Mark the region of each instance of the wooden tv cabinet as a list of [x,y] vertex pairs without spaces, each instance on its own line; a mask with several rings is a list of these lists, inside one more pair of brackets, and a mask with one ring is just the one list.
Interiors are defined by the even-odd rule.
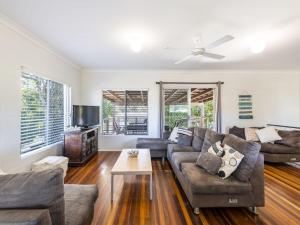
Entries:
[[98,126],[97,128],[93,128],[85,130],[74,130],[66,131],[64,135],[64,156],[68,157],[69,159],[69,166],[82,166],[92,158],[98,151]]

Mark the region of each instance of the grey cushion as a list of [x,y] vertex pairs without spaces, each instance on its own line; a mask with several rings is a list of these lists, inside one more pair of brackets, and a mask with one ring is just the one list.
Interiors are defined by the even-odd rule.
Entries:
[[192,144],[193,136],[191,136],[183,134],[179,134],[178,136],[177,143],[179,146],[191,146]]
[[137,141],[136,148],[148,148],[152,150],[162,150],[162,149],[166,150],[169,143],[173,143],[171,141],[159,138],[138,138]]
[[4,175],[0,176],[0,208],[9,209],[18,209],[35,208],[44,209],[48,208],[51,216],[52,224],[59,225],[65,225],[64,214],[65,207],[64,202],[64,195],[63,174],[63,170],[60,168],[52,170],[47,170],[39,172],[30,172],[18,174],[12,174]]
[[52,225],[52,224],[49,212],[47,209],[32,209],[14,210],[10,209],[12,210],[0,210],[0,225]]
[[212,194],[216,195],[221,194],[243,194],[251,192],[251,184],[248,182],[241,182],[232,176],[225,180],[215,175],[212,175],[208,173],[203,169],[199,167],[194,163],[181,163],[182,172],[190,187],[192,192],[196,194]]
[[169,144],[167,148],[167,154],[169,158],[171,157],[173,153],[178,152],[189,152],[193,151],[193,148],[190,146],[180,146],[176,144]]
[[197,165],[201,167],[206,171],[211,174],[217,174],[222,164],[222,160],[221,157],[218,156],[208,152],[204,152],[206,153],[200,153],[198,158],[196,162],[196,166]]
[[229,134],[232,134],[245,140],[246,139],[245,134],[245,128],[241,128],[236,126],[233,126],[233,127],[229,129]]
[[195,151],[201,151],[205,137],[206,131],[208,129],[202,128],[197,127],[195,128],[194,129],[194,135],[192,143],[192,147],[193,147]]
[[220,134],[212,130],[208,129],[207,130],[205,136],[204,142],[202,148],[201,152],[207,152],[208,150],[211,146],[213,144],[219,141],[223,142],[221,141],[223,140],[225,135],[224,134]]
[[300,149],[300,130],[296,130],[288,131],[279,130],[278,133],[282,138],[282,140],[278,141],[277,141],[274,143],[285,145],[291,147]]
[[199,155],[199,152],[176,152],[172,154],[172,160],[175,166],[176,166],[178,170],[181,170],[181,164],[185,162],[191,162],[196,163],[197,159]]
[[94,204],[98,196],[98,190],[96,185],[65,185],[65,196],[66,214],[65,212],[66,218],[66,225],[90,225],[92,221],[93,217],[94,209]]
[[300,154],[300,148],[290,147],[285,145],[279,144],[266,143],[262,143],[261,146],[261,152],[267,153],[280,154]]
[[223,144],[226,144],[244,155],[244,157],[239,166],[232,175],[234,176],[241,181],[245,182],[249,180],[253,171],[255,165],[258,157],[259,153],[261,147],[260,144],[253,142],[248,142],[234,135],[230,134],[227,134],[223,140]]

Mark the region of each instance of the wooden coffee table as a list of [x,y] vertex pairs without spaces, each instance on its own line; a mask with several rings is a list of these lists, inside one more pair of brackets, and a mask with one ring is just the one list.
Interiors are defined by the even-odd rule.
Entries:
[[127,151],[131,149],[123,149],[121,153],[111,171],[111,201],[113,201],[113,194],[114,176],[117,175],[149,175],[150,181],[150,200],[152,200],[152,166],[151,161],[150,150],[148,149],[138,149],[139,151],[138,157],[134,158],[129,157]]

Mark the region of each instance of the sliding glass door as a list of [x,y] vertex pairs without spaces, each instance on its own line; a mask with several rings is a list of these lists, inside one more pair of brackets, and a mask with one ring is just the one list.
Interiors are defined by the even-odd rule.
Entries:
[[215,124],[215,88],[201,87],[178,88],[173,87],[163,89],[164,97],[164,130],[168,131],[172,130],[175,126],[186,127],[194,127],[213,128]]

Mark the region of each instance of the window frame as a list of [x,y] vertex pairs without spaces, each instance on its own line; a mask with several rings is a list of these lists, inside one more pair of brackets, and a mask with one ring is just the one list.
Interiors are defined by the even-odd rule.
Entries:
[[[101,96],[101,104],[100,115],[101,129],[100,136],[108,137],[111,136],[149,136],[149,89],[143,88],[126,88],[122,89],[118,88],[102,88],[100,92]],[[103,105],[104,99],[103,94],[105,90],[112,91],[121,91],[126,93],[126,91],[146,91],[147,93],[147,133],[145,134],[126,134],[126,132],[125,132],[122,134],[104,134],[103,131]],[[125,98],[125,104],[124,106],[126,111],[126,95]],[[126,113],[125,111],[124,113],[124,117],[126,117]]]
[[21,81],[24,75],[36,77],[37,78],[46,81],[47,87],[46,96],[47,94],[47,99],[45,123],[45,130],[46,136],[45,145],[40,146],[40,147],[25,151],[22,150],[21,137],[22,128],[21,125],[22,121],[21,116],[22,111],[23,103],[21,103],[20,116],[20,153],[22,158],[25,157],[25,158],[30,155],[49,149],[49,147],[57,145],[59,143],[63,142],[63,140],[58,141],[51,143],[47,143],[50,141],[46,138],[48,137],[49,128],[48,124],[49,120],[49,114],[50,110],[49,106],[49,95],[50,91],[49,86],[50,82],[54,82],[63,85],[63,110],[64,114],[63,119],[63,131],[65,131],[71,124],[71,114],[72,102],[71,104],[72,91],[71,87],[61,82],[50,79],[40,75],[37,73],[30,72],[26,70],[22,69],[21,71],[20,78],[20,99],[22,99],[22,81]]

